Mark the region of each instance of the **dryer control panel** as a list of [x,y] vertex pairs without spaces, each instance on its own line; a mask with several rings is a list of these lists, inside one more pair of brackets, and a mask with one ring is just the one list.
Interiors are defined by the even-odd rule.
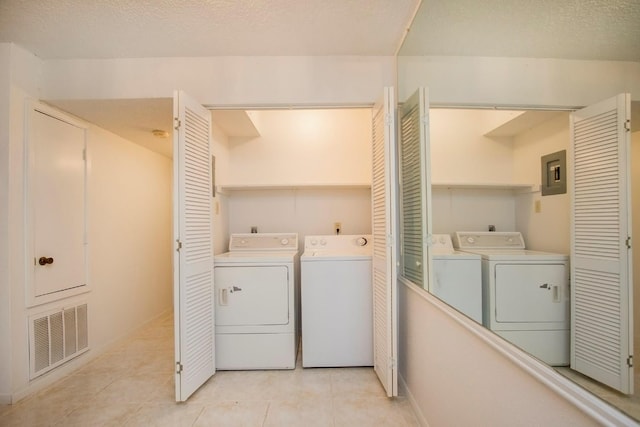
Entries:
[[238,233],[231,235],[229,245],[229,252],[240,251],[298,251],[298,237],[297,233]]

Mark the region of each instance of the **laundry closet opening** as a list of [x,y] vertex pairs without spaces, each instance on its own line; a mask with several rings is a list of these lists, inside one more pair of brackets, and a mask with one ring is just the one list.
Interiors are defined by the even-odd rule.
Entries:
[[312,234],[335,234],[335,223],[340,223],[342,234],[369,234],[371,230],[371,108],[304,109],[212,110],[212,149],[215,160],[215,180],[216,196],[214,201],[216,254],[226,251],[230,233],[262,232],[298,232],[299,242],[304,242],[304,236]]

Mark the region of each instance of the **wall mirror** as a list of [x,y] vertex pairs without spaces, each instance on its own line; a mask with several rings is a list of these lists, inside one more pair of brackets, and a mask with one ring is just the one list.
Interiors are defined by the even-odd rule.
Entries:
[[[456,92],[455,98],[461,100],[458,105],[432,105],[429,109],[429,168],[431,180],[430,193],[431,202],[428,211],[435,240],[441,235],[453,237],[460,231],[485,232],[520,232],[528,249],[566,255],[568,259],[571,252],[571,201],[569,193],[541,195],[541,157],[570,148],[570,109],[552,109],[529,105],[527,109],[507,108],[463,102],[465,94]],[[420,86],[429,87],[428,74],[423,69],[426,57],[445,54],[436,48],[437,28],[430,20],[424,1],[398,54],[398,100],[403,104]],[[631,395],[619,393],[569,368],[567,361],[549,363],[560,373],[634,418],[640,419],[640,384],[636,381],[636,393]],[[631,162],[631,186],[636,188],[629,207],[634,228],[640,226],[640,193],[640,133],[638,129],[638,103],[632,102]],[[436,271],[431,281],[423,280],[422,286],[465,315],[490,328],[491,324],[466,306],[459,306],[445,293],[439,294],[439,277]],[[529,347],[510,334],[498,334],[525,350]],[[543,361],[551,347],[541,344],[539,354],[529,352]],[[431,267],[434,272],[439,252],[431,250]],[[558,292],[557,298],[564,298],[563,292],[549,288],[549,293]],[[569,332],[567,323],[562,339],[568,340]],[[636,268],[632,276],[640,278],[640,268]],[[637,323],[640,316],[631,313],[639,330]],[[633,304],[636,312],[640,307],[639,300]],[[637,284],[634,295],[640,295]],[[543,342],[553,341],[548,335]],[[640,267],[637,259],[632,265]],[[457,91],[453,84],[449,90]],[[513,272],[505,270],[507,276]]]

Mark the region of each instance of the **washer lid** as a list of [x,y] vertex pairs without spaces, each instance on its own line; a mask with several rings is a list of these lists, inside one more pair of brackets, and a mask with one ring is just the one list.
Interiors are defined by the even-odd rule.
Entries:
[[480,261],[481,257],[479,254],[469,252],[455,251],[457,250],[450,251],[446,251],[432,250],[432,260],[457,260],[461,261],[468,260],[473,260]]

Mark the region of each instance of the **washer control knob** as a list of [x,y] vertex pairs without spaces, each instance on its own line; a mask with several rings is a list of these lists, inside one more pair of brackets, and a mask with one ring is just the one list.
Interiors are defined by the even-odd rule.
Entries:
[[365,246],[368,242],[366,238],[362,237],[361,237],[357,239],[356,242],[358,246]]
[[475,238],[472,236],[468,236],[466,239],[469,244],[474,244],[475,242]]
[[280,242],[282,246],[286,246],[289,242],[290,241],[286,238],[283,238]]
[[317,239],[312,239],[311,241],[311,245],[313,246],[317,245],[318,242]]
[[325,239],[321,239],[320,242],[321,245],[324,246],[328,243],[327,242]]

